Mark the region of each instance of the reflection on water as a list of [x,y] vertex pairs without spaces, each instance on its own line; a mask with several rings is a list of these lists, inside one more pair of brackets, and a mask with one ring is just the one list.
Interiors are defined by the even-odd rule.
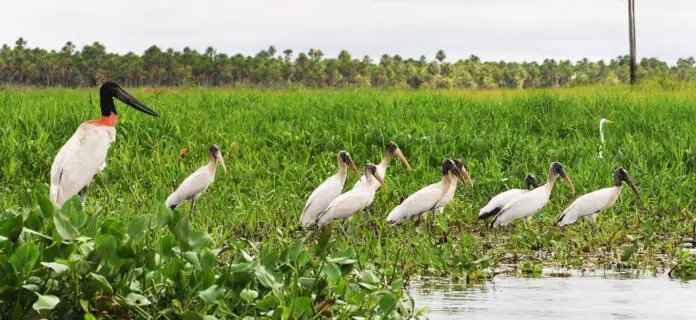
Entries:
[[606,275],[559,277],[523,278],[499,275],[494,280],[482,285],[468,286],[462,283],[453,283],[447,279],[426,279],[411,282],[410,293],[414,299],[418,308],[426,307],[430,319],[582,319],[696,319],[696,281],[686,282],[671,280],[665,276],[632,276],[614,274]]

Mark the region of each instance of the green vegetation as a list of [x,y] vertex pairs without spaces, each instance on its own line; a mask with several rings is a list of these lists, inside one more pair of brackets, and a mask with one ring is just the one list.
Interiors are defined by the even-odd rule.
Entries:
[[[219,53],[210,46],[203,53],[189,48],[178,51],[152,46],[140,55],[130,52],[123,55],[108,52],[102,44],[96,42],[79,50],[69,41],[59,51],[28,47],[26,41],[20,37],[13,46],[4,44],[0,50],[0,84],[73,87],[82,86],[96,86],[107,79],[116,81],[126,86],[196,86],[323,87],[424,88],[532,88],[625,83],[629,82],[629,56],[619,56],[609,61],[591,61],[585,58],[578,61],[547,59],[541,62],[523,62],[483,61],[474,54],[465,59],[448,60],[444,50],[438,50],[432,61],[423,56],[417,59],[385,54],[376,62],[370,57],[353,57],[348,51],[342,50],[336,58],[326,57],[321,50],[315,49],[293,55],[293,51],[288,49],[281,52],[272,46],[253,55]],[[681,58],[672,66],[655,58],[646,58],[639,61],[637,67],[637,80],[654,80],[667,83],[696,80],[696,60],[692,57]]]
[[[92,183],[84,213],[70,208],[60,216],[32,204],[37,194],[48,195],[48,177],[53,157],[82,121],[99,116],[94,90],[43,89],[6,89],[0,92],[0,225],[0,263],[13,282],[0,281],[0,293],[20,299],[24,312],[34,304],[36,285],[45,305],[55,302],[49,296],[61,298],[56,310],[80,312],[80,300],[87,300],[91,309],[136,316],[161,312],[225,315],[261,315],[264,310],[251,306],[272,294],[283,313],[318,315],[318,305],[335,297],[340,300],[327,310],[338,315],[347,310],[370,317],[387,312],[414,313],[400,287],[414,277],[429,275],[463,278],[471,281],[494,276],[494,270],[512,269],[534,277],[542,266],[557,268],[635,268],[666,272],[676,266],[673,276],[693,277],[693,259],[681,251],[683,241],[695,238],[696,142],[696,87],[681,84],[676,88],[645,85],[634,88],[620,86],[518,91],[448,91],[308,90],[136,89],[131,92],[160,113],[162,118],[145,117],[119,104],[121,121],[104,170]],[[552,160],[562,161],[580,194],[611,185],[612,170],[621,165],[635,180],[646,206],[639,206],[635,198],[625,193],[612,209],[599,215],[595,233],[587,220],[559,229],[553,223],[573,198],[566,186],[557,184],[548,206],[536,215],[527,229],[519,222],[507,228],[491,229],[476,218],[479,208],[498,192],[521,185],[528,172],[544,179]],[[409,173],[395,160],[369,212],[355,215],[346,238],[334,223],[330,241],[315,229],[298,231],[300,212],[309,193],[336,169],[336,151],[348,149],[358,166],[381,159],[385,142],[396,141],[415,170]],[[390,228],[384,219],[401,197],[439,179],[439,165],[445,157],[462,158],[475,183],[473,190],[459,186],[455,199],[434,221],[416,226],[412,221]],[[179,213],[188,221],[188,203],[166,219],[161,207],[168,194],[188,175],[207,161],[207,147],[217,142],[227,162],[228,175],[219,172],[216,181],[198,202],[198,220],[191,222],[193,230],[206,230],[206,246],[196,246],[177,235]],[[604,159],[598,159],[598,122],[604,115],[616,122],[605,127]],[[242,286],[227,278],[239,264],[246,264],[251,279]],[[58,227],[68,220],[82,236],[67,244]],[[262,266],[270,270],[283,289],[270,289],[256,270]],[[187,277],[166,280],[164,264],[179,265]],[[152,305],[140,307],[128,304],[128,293],[144,295]],[[107,242],[115,247],[116,257],[104,259],[98,251]],[[305,280],[325,276],[321,288],[307,288]],[[71,268],[60,275],[51,266],[39,263],[57,262]],[[299,258],[286,262],[285,253],[296,249],[302,239]],[[195,263],[210,262],[211,252],[216,259],[211,273]],[[114,294],[96,302],[93,295],[104,296],[109,282]],[[180,249],[162,252],[162,242]],[[69,278],[58,288],[51,279]],[[354,288],[365,305],[355,304]],[[46,254],[53,246],[69,250]],[[205,298],[225,297],[210,305]],[[357,179],[350,175],[346,188]],[[150,259],[158,253],[160,262]]]

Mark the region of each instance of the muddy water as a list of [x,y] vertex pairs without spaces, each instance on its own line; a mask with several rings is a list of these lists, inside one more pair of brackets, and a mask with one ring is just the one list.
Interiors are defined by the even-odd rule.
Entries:
[[426,307],[426,313],[430,319],[620,319],[696,319],[696,281],[686,282],[670,279],[666,276],[615,274],[594,274],[592,275],[572,275],[568,277],[543,276],[539,278],[526,278],[498,275],[492,281],[472,286],[467,286],[461,283],[454,283],[448,279],[424,279],[412,282],[409,290],[418,308]]

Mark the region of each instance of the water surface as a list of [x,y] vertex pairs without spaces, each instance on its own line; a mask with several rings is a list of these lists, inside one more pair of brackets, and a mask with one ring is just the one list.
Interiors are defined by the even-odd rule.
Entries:
[[696,281],[686,282],[670,279],[666,276],[639,276],[613,273],[609,275],[573,275],[569,277],[559,277],[543,276],[539,278],[526,278],[498,275],[494,280],[474,286],[467,286],[462,283],[453,283],[448,279],[425,279],[411,282],[410,293],[415,300],[417,308],[426,307],[430,319],[622,319],[696,319]]

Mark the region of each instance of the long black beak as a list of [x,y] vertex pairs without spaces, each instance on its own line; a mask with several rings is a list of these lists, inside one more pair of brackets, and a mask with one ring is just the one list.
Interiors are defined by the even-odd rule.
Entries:
[[627,180],[626,178],[626,182],[631,189],[634,193],[635,194],[640,205],[644,205],[644,203],[641,198],[637,189],[637,188],[632,180],[633,179],[628,178]]
[[126,104],[137,110],[141,112],[155,117],[159,117],[159,114],[150,108],[126,91],[123,88],[119,87],[114,90],[114,97]]

